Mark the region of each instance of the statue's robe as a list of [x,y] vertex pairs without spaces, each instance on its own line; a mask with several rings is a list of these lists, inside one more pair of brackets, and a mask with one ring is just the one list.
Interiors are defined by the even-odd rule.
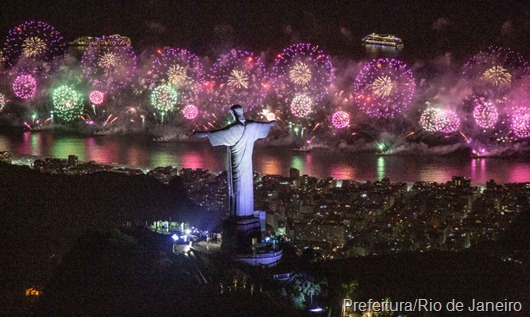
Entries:
[[264,138],[268,135],[270,128],[270,123],[260,122],[256,122],[247,120],[244,124],[239,122],[231,124],[219,130],[206,132],[212,146],[227,146],[228,167],[229,205],[229,215],[242,217],[247,216],[252,216],[254,212],[254,202],[253,193],[254,189],[253,182],[253,177],[252,156],[254,144],[257,139]]

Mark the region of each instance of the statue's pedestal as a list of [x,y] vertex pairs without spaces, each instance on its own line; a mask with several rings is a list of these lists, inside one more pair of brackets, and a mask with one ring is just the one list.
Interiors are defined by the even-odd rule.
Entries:
[[260,219],[252,216],[248,217],[233,217],[224,221],[223,226],[223,238],[221,246],[224,251],[237,253],[246,252],[251,252],[252,246],[252,242],[254,238],[259,242],[261,238],[261,232]]
[[[275,266],[280,260],[282,256],[282,250],[271,250],[267,251],[257,250],[252,246],[256,246],[261,240],[261,228],[260,219],[256,217],[234,217],[226,220],[223,224],[223,238],[221,246],[222,250],[237,262],[252,266],[267,267]],[[253,240],[255,241],[256,245],[253,245]]]

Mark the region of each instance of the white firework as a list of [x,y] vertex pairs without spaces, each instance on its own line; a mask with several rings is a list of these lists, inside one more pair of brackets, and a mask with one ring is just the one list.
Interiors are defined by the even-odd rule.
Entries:
[[239,89],[243,88],[247,89],[249,85],[249,76],[243,71],[234,69],[229,76],[227,82],[229,86],[235,88],[239,88]]
[[290,69],[289,73],[289,77],[293,83],[300,85],[307,85],[312,78],[312,73],[308,65],[300,61],[297,61],[294,66]]
[[120,62],[120,57],[116,54],[112,52],[107,52],[100,56],[98,63],[97,64],[97,65],[102,68],[106,71],[108,71],[118,66]]
[[390,77],[388,76],[379,76],[371,85],[371,89],[374,94],[382,98],[387,97],[391,94],[394,87],[394,83]]
[[486,81],[498,87],[501,86],[507,86],[511,83],[512,79],[511,75],[504,67],[500,66],[493,66],[485,71],[481,77],[481,79]]
[[32,58],[38,57],[41,54],[46,50],[46,44],[43,40],[38,37],[30,37],[25,39],[23,45],[22,43],[23,54],[25,57]]
[[167,73],[168,81],[173,85],[178,87],[183,85],[187,82],[189,78],[187,74],[188,67],[180,66],[182,65],[175,64],[168,69]]

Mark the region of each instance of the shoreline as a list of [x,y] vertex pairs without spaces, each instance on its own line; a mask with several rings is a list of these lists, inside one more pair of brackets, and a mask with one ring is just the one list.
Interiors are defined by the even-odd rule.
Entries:
[[[44,161],[49,160],[60,161],[68,164],[68,157],[41,156],[29,155],[21,155],[8,151],[0,151],[0,161],[10,165],[21,166],[27,166],[33,170],[33,163],[38,160]],[[124,170],[135,171],[140,171],[145,175],[152,171],[159,169],[165,169],[169,168],[174,169],[178,167],[170,165],[165,166],[149,167],[134,166],[118,163],[104,163],[93,161],[78,161],[76,165],[90,165],[97,166],[101,168],[108,167],[113,169],[106,171],[116,173]],[[326,178],[321,178],[310,175],[300,175],[302,176],[306,176],[320,180],[324,180],[330,178],[338,182],[345,182],[343,181],[360,183],[379,182],[385,178],[375,180],[359,179],[338,179],[330,176]],[[397,182],[390,180],[390,184],[406,184],[409,190],[413,185],[418,183],[435,184],[444,184],[451,181],[439,182],[418,181],[412,182]],[[187,169],[198,170],[205,170],[214,175],[217,175],[226,171],[225,170],[217,171],[213,171],[208,169],[196,168],[180,168],[179,170]],[[487,183],[475,183],[471,181],[470,185],[476,187],[484,188]],[[529,182],[503,183],[497,183],[498,185],[519,184],[523,184],[530,183],[530,179]],[[284,175],[270,174],[264,174],[261,176],[270,176],[289,177]],[[458,175],[452,175],[455,177],[462,177]]]

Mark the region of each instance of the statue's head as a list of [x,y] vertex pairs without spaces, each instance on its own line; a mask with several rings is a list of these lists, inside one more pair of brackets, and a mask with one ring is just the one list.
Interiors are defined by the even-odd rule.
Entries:
[[231,113],[237,121],[242,122],[240,123],[245,123],[246,119],[244,116],[243,109],[240,105],[235,105],[231,107]]

